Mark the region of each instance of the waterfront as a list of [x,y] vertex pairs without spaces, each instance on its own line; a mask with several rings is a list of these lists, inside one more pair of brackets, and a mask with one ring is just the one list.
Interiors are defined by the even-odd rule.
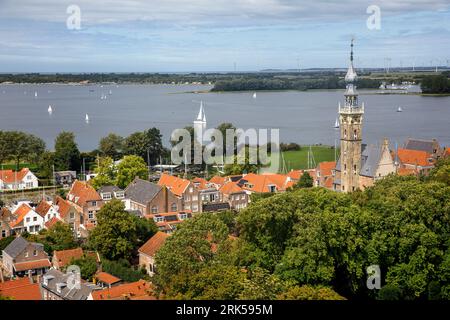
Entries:
[[[252,98],[252,92],[210,93],[194,93],[192,92],[208,90],[210,86],[172,85],[94,85],[86,86],[64,85],[0,85],[0,130],[20,130],[30,132],[44,139],[48,148],[52,149],[56,135],[62,130],[73,131],[76,135],[80,149],[84,151],[95,149],[100,138],[112,132],[125,136],[133,132],[156,126],[162,131],[165,146],[173,129],[191,125],[198,112],[200,100],[204,101],[206,112],[208,127],[213,127],[223,122],[230,122],[241,128],[280,128],[281,141],[305,144],[314,144],[319,143],[332,145],[339,136],[333,126],[337,115],[338,101],[343,102],[343,90],[302,92],[298,91],[258,92],[256,100]],[[450,137],[448,133],[448,125],[450,118],[450,97],[426,97],[418,95],[385,95],[365,94],[361,91],[360,100],[365,103],[365,115],[363,133],[363,138],[366,143],[378,143],[386,136],[393,142],[403,143],[406,138],[411,137],[430,139],[436,138],[444,145],[450,145]],[[47,110],[50,104],[53,111],[50,116]],[[85,122],[85,114],[89,114],[89,124]],[[402,107],[403,112],[396,112],[398,107]],[[107,99],[101,99],[102,93]]]

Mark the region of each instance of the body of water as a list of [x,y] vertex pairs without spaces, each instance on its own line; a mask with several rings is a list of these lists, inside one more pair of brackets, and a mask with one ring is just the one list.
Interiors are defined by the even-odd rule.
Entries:
[[[87,151],[97,148],[100,138],[112,132],[125,136],[133,132],[155,127],[159,128],[163,134],[164,144],[168,145],[171,132],[175,129],[191,125],[198,112],[201,99],[204,103],[208,127],[214,127],[223,122],[230,122],[240,128],[280,128],[281,142],[296,142],[302,144],[314,144],[319,143],[333,145],[339,134],[333,127],[337,114],[338,102],[344,100],[343,96],[344,90],[299,92],[295,91],[275,92],[258,92],[255,100],[252,92],[214,93],[187,93],[185,92],[208,90],[210,86],[170,85],[93,85],[88,86],[66,85],[0,85],[0,130],[20,130],[35,134],[45,140],[49,149],[53,149],[55,136],[63,130],[75,132],[80,150]],[[450,145],[450,97],[428,97],[416,95],[376,95],[369,92],[360,92],[360,101],[365,103],[363,138],[365,143],[380,143],[385,136],[400,145],[409,137],[428,139],[435,138],[443,145]],[[50,104],[53,111],[50,116],[47,111]],[[85,114],[89,114],[89,124],[85,120]],[[395,112],[401,106],[404,112]],[[100,99],[103,94],[107,99]]]

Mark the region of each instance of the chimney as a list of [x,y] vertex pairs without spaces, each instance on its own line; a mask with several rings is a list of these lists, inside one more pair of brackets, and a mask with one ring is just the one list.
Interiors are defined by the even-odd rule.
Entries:
[[60,294],[62,293],[62,289],[66,287],[66,283],[56,283],[56,288],[58,293]]

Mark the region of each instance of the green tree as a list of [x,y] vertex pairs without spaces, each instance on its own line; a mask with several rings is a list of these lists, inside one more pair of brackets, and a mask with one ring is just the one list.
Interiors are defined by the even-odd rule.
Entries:
[[17,168],[19,168],[21,161],[26,160],[33,162],[37,162],[40,156],[45,150],[45,144],[43,140],[31,134],[29,134],[19,131],[5,131],[0,134],[0,151],[2,151],[2,155],[0,156],[0,160],[14,160]]
[[120,159],[123,153],[124,149],[124,138],[116,134],[112,133],[111,133],[105,137],[102,138],[99,143],[99,151],[101,152],[102,156],[109,157],[115,160]]
[[54,250],[64,250],[71,249],[77,247],[77,243],[74,239],[74,234],[69,225],[65,223],[59,221],[49,229],[45,231],[44,236],[45,234],[45,242]]
[[127,212],[123,203],[119,200],[114,199],[104,205],[97,214],[97,225],[90,234],[88,241],[89,245],[103,256],[109,259],[130,258],[136,246],[137,236],[137,228],[133,218],[130,213]]
[[81,278],[87,281],[91,281],[96,273],[97,271],[97,262],[95,258],[91,256],[84,256],[84,257],[77,259],[72,259],[70,263],[70,265],[77,265],[80,269],[81,274]]
[[136,178],[134,177],[138,177],[142,179],[148,179],[148,169],[146,166],[145,162],[142,158],[138,156],[131,155],[129,156],[125,156],[122,160],[117,167],[117,174],[116,185],[121,188],[124,188]]
[[40,177],[48,180],[49,184],[54,182],[53,181],[54,177],[53,176],[53,169],[55,157],[53,152],[47,151],[46,151],[40,156],[38,168],[39,166],[39,175]]
[[228,230],[227,226],[216,216],[211,214],[201,214],[184,222],[171,237],[167,238],[164,244],[157,253],[155,258],[158,271],[155,280],[160,286],[169,292],[173,292],[172,288],[182,286],[184,279],[199,272],[200,270],[211,262],[221,249],[221,245],[227,240]]
[[429,177],[431,180],[444,183],[448,186],[450,186],[450,157],[446,157],[448,158],[441,159],[437,162],[435,166],[431,171]]
[[97,175],[92,181],[92,185],[96,190],[106,185],[114,185],[116,177],[116,170],[113,159],[109,157],[97,157],[97,165],[94,171]]
[[304,172],[297,183],[294,185],[294,189],[307,188],[313,187],[313,179],[308,172]]
[[247,300],[273,300],[282,292],[283,288],[283,284],[278,277],[272,274],[266,270],[258,267],[249,271],[249,275],[247,277],[243,282],[243,289],[240,295],[240,299]]
[[55,142],[55,166],[57,171],[66,170],[79,170],[81,162],[80,157],[80,152],[77,145],[75,141],[75,137],[74,133],[70,132],[63,131],[56,137]]
[[278,295],[277,299],[282,300],[345,300],[345,298],[338,294],[330,288],[326,287],[315,287],[304,285],[302,286],[296,286],[288,288],[287,290]]
[[125,154],[138,156],[143,159],[150,160],[150,164],[156,164],[158,161],[164,150],[162,143],[162,136],[158,128],[152,128],[142,132],[136,132],[132,134],[125,139]]

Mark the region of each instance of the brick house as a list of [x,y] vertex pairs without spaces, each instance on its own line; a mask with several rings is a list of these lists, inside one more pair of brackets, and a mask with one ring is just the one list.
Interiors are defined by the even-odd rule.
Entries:
[[125,190],[125,197],[124,201],[126,210],[134,211],[136,210],[142,213],[143,215],[160,213],[172,211],[178,211],[182,206],[182,201],[167,188],[139,178],[135,178],[127,187]]
[[80,181],[76,180],[73,184],[67,196],[67,200],[69,201],[77,207],[78,211],[82,212],[82,218],[80,222],[80,226],[82,226],[86,229],[91,229],[96,226],[97,221],[96,217],[96,213],[100,210],[104,203],[100,196],[92,186],[85,182]]
[[323,162],[319,163],[317,167],[315,172],[315,176],[311,176],[314,180],[314,186],[322,187],[333,190],[333,185],[335,173],[334,171],[336,166],[336,162],[332,161],[328,161],[330,162]]
[[432,154],[425,151],[408,149],[402,149],[398,148],[397,154],[398,168],[401,169],[408,169],[416,173],[416,174],[420,174],[427,175],[434,166],[436,161]]
[[177,225],[188,219],[193,218],[193,213],[186,211],[180,211],[178,212],[172,212],[152,214],[145,215],[145,219],[152,219],[155,223],[159,230],[165,233],[170,234],[174,232],[177,228]]
[[230,181],[226,183],[219,189],[222,196],[222,200],[229,203],[231,209],[239,211],[240,210],[247,207],[249,200],[249,195],[245,191],[245,190],[238,186],[238,184]]
[[194,182],[164,173],[163,173],[158,181],[158,185],[167,187],[177,198],[181,200],[182,207],[175,210],[167,210],[170,211],[174,211],[183,210],[190,211],[193,213],[201,212],[202,210],[200,192],[195,185]]
[[3,251],[3,266],[7,272],[11,275],[24,276],[30,273],[34,275],[42,275],[50,268],[51,264],[42,244],[29,242],[22,237],[20,235],[10,243]]
[[150,276],[153,276],[156,270],[155,264],[155,260],[154,258],[157,252],[162,246],[169,235],[163,232],[159,231],[154,235],[143,245],[138,249],[139,257],[139,266],[145,269]]
[[70,226],[74,233],[77,237],[81,237],[83,231],[80,227],[81,221],[83,221],[83,210],[78,206],[58,196],[55,199],[55,206],[57,207],[59,214],[59,219]]
[[84,254],[83,249],[81,248],[74,248],[76,249],[60,250],[56,250],[53,252],[52,263],[53,268],[59,270],[68,266],[72,259],[78,259],[83,258]]

